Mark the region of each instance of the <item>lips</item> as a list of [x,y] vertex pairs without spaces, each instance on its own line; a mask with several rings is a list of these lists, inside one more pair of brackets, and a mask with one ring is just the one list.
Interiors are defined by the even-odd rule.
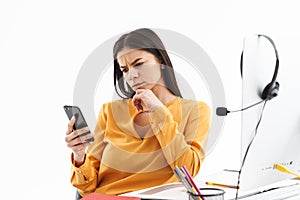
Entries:
[[141,87],[144,83],[145,82],[140,82],[138,83],[134,83],[136,84],[132,85],[132,88],[137,88]]

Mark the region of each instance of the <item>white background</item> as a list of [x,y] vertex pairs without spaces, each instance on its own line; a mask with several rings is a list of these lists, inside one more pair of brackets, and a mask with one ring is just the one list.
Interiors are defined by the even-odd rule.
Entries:
[[[75,81],[82,64],[91,52],[103,42],[120,33],[142,27],[169,29],[185,35],[199,44],[209,55],[218,69],[225,88],[227,107],[234,110],[241,108],[241,83],[239,67],[239,61],[245,35],[256,33],[262,33],[270,36],[275,41],[284,66],[285,55],[290,55],[288,63],[299,67],[298,55],[300,42],[299,38],[300,32],[298,28],[300,15],[296,1],[254,0],[243,1],[235,0],[220,1],[214,0],[209,1],[199,0],[184,1],[164,0],[141,1],[137,0],[125,1],[120,0],[100,1],[41,1],[1,0],[0,5],[0,81],[1,101],[0,105],[1,121],[0,169],[1,175],[1,198],[12,199],[74,199],[75,189],[69,184],[70,172],[70,152],[64,141],[67,119],[62,107],[73,102],[73,92]],[[237,168],[239,163],[240,139],[240,113],[228,116],[215,149],[207,158],[200,173],[204,174],[225,168]]]

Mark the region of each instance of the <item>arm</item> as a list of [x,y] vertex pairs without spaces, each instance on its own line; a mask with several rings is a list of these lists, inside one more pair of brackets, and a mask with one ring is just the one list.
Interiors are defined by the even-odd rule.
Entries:
[[188,110],[182,107],[178,108],[181,112],[181,116],[179,116],[179,119],[175,120],[173,114],[164,106],[156,110],[151,116],[150,121],[151,125],[156,137],[162,148],[163,153],[167,161],[173,170],[176,165],[180,166],[185,165],[191,174],[191,175],[195,176],[198,172],[200,168],[201,163],[204,158],[204,146],[206,138],[208,133],[210,122],[210,110],[208,106],[204,103],[194,102]]
[[106,144],[103,140],[106,121],[106,116],[104,106],[102,108],[99,114],[97,123],[96,127],[94,131],[94,142],[88,147],[86,151],[85,156],[83,163],[79,166],[76,165],[74,158],[72,153],[71,181],[72,185],[77,188],[83,193],[85,192],[89,193],[95,190],[100,180],[98,180],[98,175],[102,154]]

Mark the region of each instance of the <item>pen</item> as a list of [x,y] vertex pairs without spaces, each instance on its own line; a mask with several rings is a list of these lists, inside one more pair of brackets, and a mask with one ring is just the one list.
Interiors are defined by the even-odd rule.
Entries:
[[175,165],[174,172],[175,174],[178,178],[183,184],[188,191],[192,193],[193,193],[193,189],[189,182],[188,182],[182,173],[180,169],[176,166]]
[[217,183],[210,182],[206,182],[207,185],[216,186],[227,188],[239,189],[239,187],[234,185],[229,185]]
[[198,195],[201,195],[201,193],[199,189],[193,180],[192,176],[190,174],[185,166],[182,166],[182,169],[184,173],[185,173],[191,184],[196,191]]

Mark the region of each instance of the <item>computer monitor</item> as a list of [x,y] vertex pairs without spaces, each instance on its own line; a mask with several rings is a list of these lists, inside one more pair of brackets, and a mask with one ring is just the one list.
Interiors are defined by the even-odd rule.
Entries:
[[[248,146],[255,134],[256,135],[250,147],[241,172],[240,183],[240,188],[246,190],[253,189],[287,179],[293,178],[293,176],[285,173],[280,172],[274,168],[274,164],[280,164],[284,166],[295,173],[300,174],[300,86],[299,69],[288,63],[285,57],[281,57],[280,52],[286,50],[278,48],[278,52],[280,63],[277,79],[280,85],[278,96],[266,102],[265,106],[261,103],[242,112],[241,159],[242,160]],[[255,35],[246,36],[244,42],[242,76],[242,103],[244,108],[262,100],[261,95],[263,89],[271,80],[274,73],[276,57],[272,45],[266,38]],[[255,130],[262,113],[262,117],[256,132]],[[274,40],[275,44],[278,41]]]

